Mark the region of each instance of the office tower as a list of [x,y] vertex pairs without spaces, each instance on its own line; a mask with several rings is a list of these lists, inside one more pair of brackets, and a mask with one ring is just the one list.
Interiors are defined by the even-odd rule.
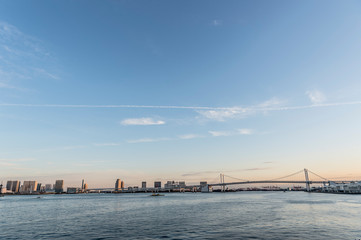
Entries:
[[207,185],[207,181],[201,181],[200,184],[201,188],[202,187]]
[[7,191],[11,191],[15,193],[18,192],[19,192],[19,188],[20,182],[17,180],[13,181],[7,181],[6,189]]
[[86,183],[84,183],[84,189],[82,190],[87,190],[88,188],[88,184]]
[[146,187],[146,181],[143,181],[142,184],[142,188],[145,189]]
[[55,191],[55,193],[61,193],[63,192],[64,182],[63,180],[56,180],[54,189]]
[[84,179],[82,179],[82,184],[81,188],[83,191],[84,187]]
[[11,191],[12,187],[12,181],[7,181],[6,188],[6,190]]
[[185,181],[179,181],[178,186],[179,184],[179,188],[185,188],[186,186]]
[[124,181],[121,181],[121,188],[124,189]]
[[49,191],[53,190],[52,184],[46,184],[45,187],[45,191]]
[[159,181],[155,181],[154,184],[154,188],[161,188],[161,182]]
[[21,189],[21,193],[31,193],[36,192],[37,188],[37,181],[24,181],[24,182]]
[[16,180],[14,181],[12,181],[12,190],[11,188],[12,192],[16,193],[19,192],[20,182],[21,181]]
[[36,191],[39,192],[40,192],[41,189],[41,185],[43,184],[39,183],[38,182]]
[[121,182],[123,182],[119,179],[117,179],[115,185],[115,191],[117,191],[121,190]]

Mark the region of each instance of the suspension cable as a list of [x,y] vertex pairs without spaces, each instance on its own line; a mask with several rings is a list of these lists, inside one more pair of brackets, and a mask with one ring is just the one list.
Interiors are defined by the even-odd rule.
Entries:
[[309,172],[324,180],[329,181],[329,179],[327,179],[309,170],[307,171]]
[[227,175],[223,174],[224,176],[234,179],[243,181],[247,181],[246,182],[250,180],[247,180],[234,177]]
[[268,181],[273,181],[282,179],[293,176],[294,175],[298,174],[304,171],[305,170],[301,170],[297,172],[286,176],[273,179],[272,179]]

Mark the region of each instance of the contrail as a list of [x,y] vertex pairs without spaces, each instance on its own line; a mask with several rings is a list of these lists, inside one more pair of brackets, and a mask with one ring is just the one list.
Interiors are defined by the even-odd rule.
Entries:
[[4,103],[0,103],[0,107],[19,107],[42,108],[132,108],[155,109],[179,109],[202,110],[231,110],[254,111],[277,111],[296,110],[316,108],[334,107],[338,106],[353,105],[361,105],[361,101],[355,101],[351,102],[346,102],[330,103],[318,104],[295,106],[273,107],[261,107],[257,106],[245,107],[237,107],[239,106],[231,107],[221,107],[199,106],[184,106],[162,105],[88,105],[66,104],[34,104]]
[[218,107],[196,106],[172,106],[162,105],[158,106],[154,105],[82,105],[60,104],[24,104],[4,103],[0,103],[0,108],[1,106],[16,107],[24,107],[45,108],[53,108],[51,107],[58,108],[141,108],[162,109],[182,109],[203,110],[221,110],[232,109],[235,107]]

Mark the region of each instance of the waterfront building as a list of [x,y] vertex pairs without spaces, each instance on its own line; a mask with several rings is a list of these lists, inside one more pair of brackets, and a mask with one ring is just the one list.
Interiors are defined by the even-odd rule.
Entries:
[[82,179],[82,184],[81,189],[84,190],[84,179]]
[[176,182],[174,181],[167,181],[167,182],[164,186],[164,188],[170,190],[174,189],[178,189],[185,188],[186,186],[185,181]]
[[88,188],[88,184],[86,183],[84,183],[84,187],[83,189],[85,192]]
[[39,192],[40,192],[41,189],[41,185],[43,184],[39,183],[38,182],[36,191]]
[[161,188],[161,182],[159,181],[155,181],[154,184],[154,188]]
[[64,184],[64,180],[56,180],[54,188],[56,194],[57,193],[61,193],[63,192]]
[[52,184],[45,184],[45,191],[52,191],[53,189]]
[[23,186],[22,184],[20,192],[24,194],[28,194],[31,193],[36,192],[37,188],[37,181],[24,181]]
[[185,188],[186,186],[185,181],[179,181],[178,186],[179,184],[179,188]]
[[207,181],[201,181],[200,184],[201,189],[202,187],[207,185]]
[[142,184],[142,188],[145,189],[146,189],[146,181],[143,181]]
[[121,188],[124,189],[124,181],[121,181]]
[[119,179],[117,179],[115,185],[115,191],[117,191],[121,190],[122,186],[121,185],[122,181]]
[[329,185],[325,185],[322,187],[321,188],[321,192],[336,193],[351,193],[349,194],[356,193],[361,193],[361,182],[342,183],[332,183],[332,181]]
[[16,193],[19,192],[20,182],[21,181],[16,180],[14,181],[7,181],[6,190],[9,191]]
[[68,187],[67,189],[67,193],[70,194],[75,194],[80,192],[80,189],[76,187]]

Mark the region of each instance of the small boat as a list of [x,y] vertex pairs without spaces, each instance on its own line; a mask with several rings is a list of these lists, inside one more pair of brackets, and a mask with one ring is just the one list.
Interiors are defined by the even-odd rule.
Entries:
[[149,195],[153,197],[160,196],[165,196],[163,194],[155,193],[154,193],[151,195]]

